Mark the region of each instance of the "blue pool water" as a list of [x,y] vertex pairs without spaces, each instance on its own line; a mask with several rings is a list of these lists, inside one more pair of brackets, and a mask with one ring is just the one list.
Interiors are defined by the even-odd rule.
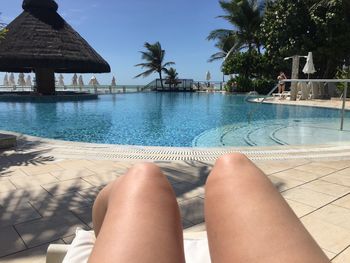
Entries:
[[43,137],[73,141],[100,143],[157,146],[196,146],[200,147],[217,146],[260,146],[290,144],[316,144],[332,142],[350,141],[350,112],[346,113],[345,132],[339,132],[340,114],[339,110],[304,107],[247,103],[244,96],[198,93],[137,93],[130,94],[102,95],[95,101],[44,103],[28,103],[0,102],[0,129],[18,132]]

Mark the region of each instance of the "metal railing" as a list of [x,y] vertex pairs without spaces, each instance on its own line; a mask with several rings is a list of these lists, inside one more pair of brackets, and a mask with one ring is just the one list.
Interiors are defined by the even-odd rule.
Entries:
[[347,91],[348,87],[348,83],[350,83],[350,79],[286,79],[282,81],[285,82],[289,82],[294,83],[292,82],[300,83],[298,82],[315,83],[313,82],[318,83],[345,83],[345,88],[344,88],[342,105],[341,114],[341,119],[340,130],[343,131],[344,127],[345,110],[346,104]]

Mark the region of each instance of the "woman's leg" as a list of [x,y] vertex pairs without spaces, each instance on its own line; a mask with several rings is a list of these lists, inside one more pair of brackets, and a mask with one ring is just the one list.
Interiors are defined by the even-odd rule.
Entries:
[[255,166],[251,161],[241,154],[233,154],[221,157],[216,163],[208,178],[206,186],[205,215],[210,250],[212,262],[227,262],[262,263],[266,262],[270,263],[277,262],[289,263],[318,262],[330,262],[282,197],[264,173]]
[[143,164],[135,166],[128,171],[127,174],[121,177],[101,191],[95,202],[93,210],[93,221],[97,239],[94,248],[90,257],[89,262],[125,262],[129,263],[138,262],[184,262],[182,229],[179,210],[174,193],[171,186],[158,167],[152,164]]
[[282,92],[281,91],[282,89],[282,85],[280,84],[278,84],[278,93],[281,94]]

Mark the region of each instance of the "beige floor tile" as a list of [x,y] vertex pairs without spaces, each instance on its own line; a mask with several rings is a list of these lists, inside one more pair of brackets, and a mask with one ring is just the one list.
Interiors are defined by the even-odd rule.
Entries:
[[60,171],[51,172],[51,174],[57,178],[59,180],[63,181],[73,179],[80,178],[93,175],[95,174],[94,172],[85,168],[79,168],[81,169],[74,168],[76,169],[68,169]]
[[82,179],[71,179],[73,180],[62,181],[58,183],[54,183],[42,185],[43,188],[53,195],[61,195],[65,194],[69,192],[75,192],[80,191],[84,189],[90,188],[93,186]]
[[93,203],[95,200],[98,194],[103,188],[103,186],[99,187],[94,187],[90,188],[80,191],[76,192],[81,196],[83,197],[83,198],[91,203]]
[[333,173],[333,174],[323,177],[322,180],[325,181],[341,185],[345,186],[350,187],[350,174],[348,175],[337,173]]
[[268,177],[275,186],[280,192],[283,191],[293,188],[300,185],[304,184],[304,182],[299,180],[292,179],[283,177],[276,174],[268,176]]
[[20,223],[21,223],[35,219],[37,219],[41,217],[33,207],[32,208],[28,202],[26,206],[24,204],[19,207],[15,209],[8,208],[6,207],[0,208],[0,228],[13,225]]
[[118,167],[117,169],[113,164],[107,164],[109,165],[103,164],[98,165],[94,164],[96,165],[92,165],[85,167],[88,169],[93,172],[97,174],[106,173],[113,173],[118,171]]
[[301,220],[304,225],[314,238],[319,245],[323,248],[330,252],[337,254],[344,249],[350,244],[350,232],[345,229],[315,218],[311,218],[309,215],[301,219]]
[[[27,249],[21,252],[0,259],[1,263],[7,262],[5,263],[46,263],[46,257],[47,249],[49,245],[49,243],[44,245],[30,249]],[[60,244],[64,243],[60,240],[57,240],[52,243],[56,244]]]
[[338,174],[346,175],[350,176],[350,168],[348,168],[341,170],[337,171]]
[[341,160],[339,161],[330,161],[314,162],[314,164],[315,164],[326,167],[337,169],[343,169],[349,167],[350,167],[350,160]]
[[350,262],[350,247],[348,248],[340,254],[335,257],[332,261],[332,263],[346,263]]
[[107,173],[102,173],[104,174],[100,174],[84,177],[83,179],[90,184],[97,187],[103,186],[113,181],[118,178],[118,175],[114,173],[115,174]]
[[38,187],[38,186],[51,183],[58,182],[58,179],[57,179],[53,176],[51,174],[47,173],[48,174],[42,174],[29,176],[23,177],[18,177],[10,178],[10,181],[15,185],[17,189],[28,188]]
[[18,235],[13,227],[7,227],[3,228],[0,228],[0,257],[26,249],[26,248],[19,235]]
[[307,214],[308,214],[316,209],[316,208],[300,203],[292,200],[286,199],[287,202],[294,212],[299,218]]
[[85,199],[80,195],[77,193],[67,193],[67,194],[56,196],[51,198],[47,198],[40,201],[32,201],[30,202],[33,207],[44,217],[49,217],[55,214],[59,214],[61,212],[80,208],[81,207],[90,206],[92,202],[89,200]]
[[343,186],[320,180],[318,180],[308,183],[307,183],[301,186],[301,188],[304,188],[312,190],[318,192],[323,193],[337,197],[343,196],[344,195],[350,193],[350,187]]
[[31,200],[41,200],[52,197],[51,196],[51,195],[41,187],[34,187],[36,188],[26,189],[17,190],[1,193],[0,194],[0,205],[4,207],[7,209],[11,208],[15,209],[20,207],[24,204],[25,205]]
[[334,205],[342,207],[349,209],[350,209],[350,194],[346,195],[346,196],[339,199],[332,203]]
[[77,227],[86,228],[86,225],[81,222],[77,217],[70,213],[68,214],[60,213],[59,215],[50,217],[48,218],[44,218],[27,223],[19,224],[15,226],[16,229],[28,247],[30,248],[44,244],[64,237],[69,236],[74,234]]
[[23,167],[20,169],[28,175],[32,175],[43,174],[52,172],[62,170],[64,169],[56,164],[47,164],[45,165],[32,165]]
[[14,190],[17,188],[7,179],[5,180],[0,181],[0,193],[5,192],[12,191],[10,190]]
[[69,169],[78,170],[84,169],[85,167],[90,166],[94,164],[92,161],[86,160],[65,160],[57,163],[57,165],[65,169]]
[[275,176],[279,176],[277,177],[283,178],[297,180],[305,182],[308,182],[316,179],[320,177],[319,175],[314,174],[310,172],[295,169],[292,169],[288,170],[273,174]]
[[345,208],[340,207],[333,205],[328,205],[316,211],[309,215],[308,216],[308,217],[322,220],[322,221],[327,222],[331,224],[336,225],[343,228],[348,230],[350,233],[350,210]]
[[[3,171],[0,171],[0,181],[3,180],[9,179],[13,177],[17,177],[26,176],[28,175],[26,174],[22,171],[19,169],[17,169],[13,171],[6,171],[8,172]],[[1,167],[0,169],[1,170]]]
[[72,213],[76,216],[87,225],[92,229],[93,228],[92,219],[92,206],[88,206],[86,207],[81,207],[73,209],[72,208]]
[[284,198],[299,202],[316,208],[320,207],[326,204],[331,202],[336,199],[334,196],[332,196],[325,194],[313,191],[308,189],[298,187],[287,191],[282,193],[282,194]]
[[338,170],[333,168],[318,165],[317,163],[310,163],[312,164],[307,164],[300,166],[299,166],[294,169],[308,172],[322,176],[332,173]]
[[336,254],[325,249],[322,249],[325,254],[327,255],[328,259],[332,260],[336,255]]

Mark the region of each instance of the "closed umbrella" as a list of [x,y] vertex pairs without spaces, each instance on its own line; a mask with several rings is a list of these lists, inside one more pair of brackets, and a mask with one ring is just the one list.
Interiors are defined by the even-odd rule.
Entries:
[[18,78],[18,83],[17,81],[18,85],[19,86],[23,86],[21,87],[25,86],[25,77],[24,73],[19,73]]
[[302,71],[303,71],[304,74],[308,74],[308,78],[310,74],[314,74],[316,72],[313,61],[313,57],[312,52],[308,52],[307,60],[305,65]]
[[58,80],[59,78],[58,82],[58,86],[64,86],[64,78],[62,74],[60,74]]
[[32,82],[31,77],[29,74],[26,79],[25,85],[31,87],[32,86]]
[[15,80],[14,73],[11,73],[9,79],[9,86],[15,86]]
[[99,83],[96,77],[94,76],[92,76],[90,80],[89,85],[93,85],[94,86],[99,85]]
[[111,84],[112,87],[116,87],[116,78],[113,76]]
[[84,85],[84,83],[82,75],[80,75],[78,79],[78,83],[80,87],[83,87]]
[[211,80],[211,75],[209,71],[207,71],[206,76],[206,80],[209,81]]
[[8,74],[6,73],[4,77],[3,86],[7,87],[8,86],[9,86]]
[[76,73],[75,73],[72,78],[72,86],[78,86],[78,77]]

